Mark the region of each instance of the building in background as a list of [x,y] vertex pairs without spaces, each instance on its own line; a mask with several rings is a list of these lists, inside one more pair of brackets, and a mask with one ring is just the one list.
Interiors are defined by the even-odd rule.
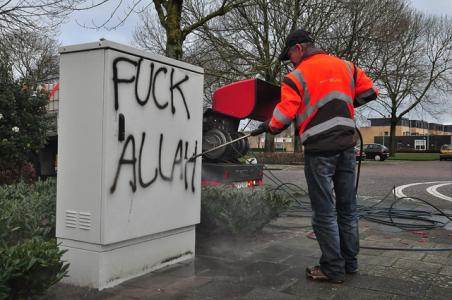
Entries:
[[[402,118],[396,126],[396,132],[397,150],[400,151],[407,150],[411,151],[415,150],[420,151],[439,151],[440,147],[445,144],[452,144],[452,125],[446,125],[434,123],[429,123],[425,121]],[[385,145],[389,145],[390,135],[390,118],[370,118],[370,127],[363,127],[359,129],[363,137],[363,144],[377,143]]]
[[[275,151],[294,152],[294,130],[292,125],[283,131],[279,134],[275,136]],[[265,134],[262,134],[258,136],[252,136],[248,138],[249,143],[251,149],[263,149],[265,145]],[[245,132],[248,133],[250,132]]]

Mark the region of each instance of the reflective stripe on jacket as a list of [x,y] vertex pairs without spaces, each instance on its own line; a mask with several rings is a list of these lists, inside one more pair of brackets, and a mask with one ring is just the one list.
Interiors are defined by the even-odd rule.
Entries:
[[312,51],[304,58],[294,71],[287,75],[281,85],[281,100],[275,108],[269,125],[271,133],[278,133],[287,128],[295,119],[296,127],[306,151],[311,152],[334,152],[346,149],[356,144],[355,135],[354,108],[367,103],[377,97],[377,91],[372,82],[361,69],[357,68],[351,63],[317,50]]

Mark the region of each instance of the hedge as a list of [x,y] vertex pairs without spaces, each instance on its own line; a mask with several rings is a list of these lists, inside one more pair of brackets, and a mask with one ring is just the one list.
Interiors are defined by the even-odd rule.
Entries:
[[44,182],[40,181],[33,184],[20,183],[13,185],[0,185],[0,299],[25,299],[44,294],[47,289],[65,276],[69,265],[60,259],[65,252],[59,249],[55,239],[56,201],[56,180],[48,180]]
[[197,227],[203,232],[222,234],[224,233],[236,235],[249,235],[257,233],[267,224],[290,206],[291,202],[283,193],[256,188],[252,189],[240,189],[229,187],[206,187],[202,189],[201,210],[201,223]]

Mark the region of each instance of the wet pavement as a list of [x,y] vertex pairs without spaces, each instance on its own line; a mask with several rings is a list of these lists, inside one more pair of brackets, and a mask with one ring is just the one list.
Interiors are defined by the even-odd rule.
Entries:
[[[239,299],[270,299],[274,300],[297,299],[445,299],[452,300],[452,251],[399,251],[390,249],[452,249],[452,223],[440,229],[407,231],[361,219],[360,227],[361,250],[359,256],[360,272],[355,275],[347,275],[344,284],[311,281],[305,278],[305,268],[317,264],[320,253],[316,240],[312,240],[309,213],[297,211],[280,217],[264,228],[262,233],[252,237],[237,238],[224,236],[197,236],[196,256],[194,260],[172,266],[144,276],[127,281],[116,287],[99,291],[59,284],[52,288],[43,299],[188,299]],[[384,203],[379,203],[383,196],[388,194],[393,186],[413,183],[452,180],[452,165],[441,162],[386,162],[365,162],[362,167],[359,204],[365,206],[389,207],[392,195]],[[306,188],[302,166],[275,166],[266,176],[276,175],[281,181],[296,183]],[[452,203],[425,194],[426,184],[405,188],[404,193],[411,197],[420,196],[452,214]],[[398,203],[397,208],[421,209],[434,212],[434,208],[425,206],[418,202],[408,200]],[[452,198],[450,185],[437,191]],[[437,216],[438,221],[446,222],[446,218]]]
[[326,282],[315,282],[305,278],[305,268],[317,263],[320,253],[317,242],[311,238],[310,219],[305,212],[298,212],[290,215],[282,216],[264,228],[263,232],[255,236],[243,238],[198,235],[196,258],[191,261],[175,265],[144,276],[127,281],[116,287],[99,291],[59,284],[52,288],[43,299],[177,299],[185,300],[194,299],[270,299],[274,300],[299,299],[452,299],[452,251],[406,251],[365,249],[367,247],[415,249],[422,248],[452,248],[452,232],[443,228],[426,231],[407,232],[400,229],[362,220],[360,226],[361,250],[359,256],[360,270],[358,274],[347,276],[344,284],[334,284]]

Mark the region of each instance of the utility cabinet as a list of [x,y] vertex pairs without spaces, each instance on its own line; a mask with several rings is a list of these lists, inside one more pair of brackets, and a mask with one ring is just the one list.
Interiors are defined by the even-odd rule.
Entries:
[[60,99],[58,135],[57,223],[56,234],[61,248],[68,250],[63,258],[70,263],[69,276],[63,280],[67,283],[101,289],[113,286],[123,281],[174,263],[193,258],[195,254],[195,226],[200,220],[201,158],[190,160],[193,155],[201,152],[202,128],[203,69],[199,67],[109,41],[105,40],[98,42],[64,47],[60,48]]

